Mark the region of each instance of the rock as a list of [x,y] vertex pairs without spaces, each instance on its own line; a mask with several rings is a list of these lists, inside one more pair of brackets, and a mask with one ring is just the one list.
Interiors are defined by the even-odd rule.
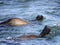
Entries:
[[14,26],[19,26],[28,24],[29,23],[19,18],[12,18],[10,19],[9,19],[5,21],[0,23],[0,24],[4,24]]

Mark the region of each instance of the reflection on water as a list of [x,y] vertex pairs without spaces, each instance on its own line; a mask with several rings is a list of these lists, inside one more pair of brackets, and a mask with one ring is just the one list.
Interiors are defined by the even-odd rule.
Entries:
[[[60,19],[59,21],[60,17],[60,1],[58,0],[0,0],[0,22],[7,20],[7,19],[15,17],[20,18],[29,22],[30,22],[30,24],[25,26],[14,27],[3,25],[5,26],[0,25],[0,45],[60,45],[59,39],[60,41],[60,34],[59,36],[60,32],[60,25],[59,27],[60,23]],[[50,34],[45,37],[47,38],[38,38],[40,39],[36,38],[38,39],[28,40],[15,40],[17,41],[11,40],[6,40],[8,39],[14,37],[12,38],[19,36],[25,35],[29,35],[34,34],[35,35],[39,35],[42,30],[43,29],[45,25],[50,25],[48,26],[52,29],[51,30]],[[37,15],[43,15],[44,16],[44,20],[42,22],[34,21],[30,21],[35,19]]]

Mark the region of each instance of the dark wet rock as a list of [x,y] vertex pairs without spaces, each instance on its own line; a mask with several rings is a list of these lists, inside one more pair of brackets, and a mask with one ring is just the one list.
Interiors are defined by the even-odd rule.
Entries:
[[5,21],[0,23],[0,25],[6,25],[4,24],[14,26],[19,26],[29,24],[27,22],[19,18],[12,18],[10,19],[9,19]]
[[40,21],[43,20],[44,17],[42,15],[38,15],[36,18],[36,20]]

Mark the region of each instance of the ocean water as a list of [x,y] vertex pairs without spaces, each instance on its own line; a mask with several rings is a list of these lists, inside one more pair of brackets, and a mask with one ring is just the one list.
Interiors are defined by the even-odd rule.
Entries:
[[[0,22],[4,21],[10,18],[20,18],[30,23],[30,24],[22,26],[17,27],[13,27],[4,25],[5,26],[0,25],[0,45],[60,45],[60,19],[59,21],[60,17],[60,0],[0,0]],[[43,29],[45,25],[48,25],[51,29],[50,35],[49,33],[45,38],[39,38],[27,40],[7,40],[9,39],[13,37],[13,38],[24,35],[33,35],[31,34],[35,35],[39,35],[40,33]],[[31,20],[35,20],[35,19],[37,15],[43,15],[44,16],[44,20],[40,22],[41,21],[37,22],[39,21],[33,21]]]

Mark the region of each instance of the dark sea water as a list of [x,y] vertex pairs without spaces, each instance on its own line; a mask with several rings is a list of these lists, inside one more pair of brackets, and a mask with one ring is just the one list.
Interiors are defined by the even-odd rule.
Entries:
[[[4,21],[10,18],[20,18],[24,20],[25,20],[30,23],[30,24],[23,26],[15,27],[7,26],[3,25],[5,26],[0,25],[0,45],[60,45],[60,0],[0,0],[0,22]],[[39,35],[42,30],[46,24],[47,25],[51,28],[51,30],[50,34],[45,37],[47,38],[38,38],[31,40],[33,39],[27,40],[6,40],[12,38],[13,37],[14,38],[18,36],[27,35],[32,35],[30,34]],[[35,20],[35,19],[37,15],[43,15],[44,16],[44,20],[42,22],[38,21],[40,22],[36,21],[31,21],[34,20]]]

